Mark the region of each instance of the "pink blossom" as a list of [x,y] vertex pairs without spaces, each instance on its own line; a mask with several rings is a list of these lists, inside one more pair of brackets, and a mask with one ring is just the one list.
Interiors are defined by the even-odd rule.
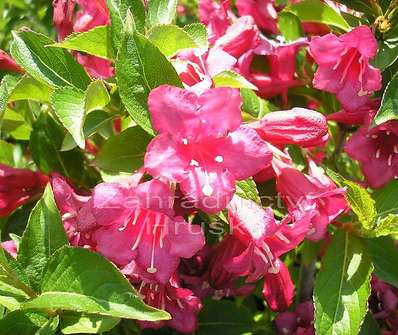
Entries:
[[270,33],[275,34],[278,32],[277,24],[277,20],[278,14],[274,6],[275,6],[274,0],[236,0],[236,6],[240,15],[243,16],[247,15],[253,17],[258,27],[263,30]]
[[337,122],[349,125],[362,124],[367,120],[370,116],[375,115],[380,105],[380,99],[370,99],[367,103],[361,106],[357,109],[352,111],[348,110],[342,110],[338,112],[328,115],[328,120],[337,121]]
[[347,153],[352,159],[356,159],[361,163],[362,171],[369,186],[373,188],[380,188],[394,178],[398,176],[398,121],[389,121],[370,129],[370,125],[372,118],[372,114],[360,129],[349,139],[344,148]]
[[[271,45],[265,41],[262,42],[263,47],[269,44],[265,51],[258,48],[247,53],[239,59],[238,68],[241,74],[258,88],[258,95],[264,98],[269,98],[279,94],[282,95],[283,101],[287,105],[287,97],[289,88],[300,86],[302,83],[296,76],[296,56],[301,47],[305,47],[308,43],[304,38],[295,42],[289,44],[278,46]],[[251,69],[253,60],[256,53],[265,54],[265,61],[267,62],[269,71],[266,73]]]
[[55,26],[58,33],[58,40],[62,41],[64,39],[73,32],[73,22],[75,6],[75,0],[53,0],[53,21]]
[[238,58],[245,53],[251,50],[256,48],[260,43],[260,35],[257,27],[252,17],[250,16],[243,16],[238,19],[230,26],[229,26],[224,35],[219,38],[215,41],[214,46],[222,49],[234,57]]
[[323,144],[328,138],[328,129],[326,119],[323,115],[315,111],[303,108],[293,108],[293,110],[273,112],[267,114],[260,120],[249,125],[252,127],[258,132],[261,138],[274,145],[287,144],[295,144],[304,147],[309,147]]
[[17,256],[18,248],[16,242],[13,240],[8,240],[10,241],[5,241],[0,243],[1,248],[3,248],[11,257],[16,258]]
[[282,311],[286,310],[290,307],[293,302],[295,293],[295,288],[293,283],[288,269],[284,263],[279,260],[276,261],[279,263],[279,273],[268,273],[264,276],[263,295],[265,298],[269,307],[273,311]]
[[76,16],[76,20],[74,24],[74,31],[80,32],[84,32],[92,29],[98,26],[104,25],[108,25],[110,22],[109,12],[106,4],[106,0],[76,0],[81,9],[77,12]]
[[277,335],[315,335],[314,325],[314,307],[312,301],[308,301],[297,305],[296,311],[290,312],[292,311],[285,312],[278,314],[275,319],[275,323],[277,330]]
[[212,48],[208,51],[204,51],[199,49],[190,49],[179,53],[174,64],[179,74],[180,78],[187,88],[191,90],[197,94],[201,94],[205,90],[213,87],[213,83],[212,78],[224,71],[231,70],[237,60],[226,52],[218,48]]
[[0,70],[5,71],[11,72],[24,73],[24,71],[7,53],[2,50],[0,50]]
[[209,42],[212,44],[225,33],[230,24],[230,19],[234,16],[230,10],[230,0],[221,0],[220,3],[213,0],[200,0],[199,5],[199,14],[201,22],[207,26]]
[[332,33],[321,37],[315,37],[311,40],[310,49],[312,55],[318,65],[313,82],[314,87],[335,94],[346,110],[355,110],[367,103],[369,95],[381,88],[381,75],[379,70],[370,65],[370,60],[375,57],[378,46],[377,42],[371,30],[368,26],[359,26],[351,31],[338,37]]
[[166,283],[177,268],[181,258],[191,258],[205,243],[203,233],[200,226],[187,224],[182,217],[174,217],[172,209],[173,195],[167,185],[158,180],[152,180],[133,187],[129,184],[115,183],[107,183],[96,185],[89,203],[91,212],[95,220],[94,226],[83,221],[79,228],[91,239],[96,251],[102,254],[122,268],[128,266],[134,269],[134,273],[140,274],[150,280],[155,280],[160,283]]
[[317,241],[323,238],[327,231],[327,225],[348,209],[348,205],[344,196],[344,189],[339,189],[312,160],[309,160],[309,175],[304,174],[292,166],[274,158],[273,165],[276,175],[277,190],[281,195],[290,211],[297,211],[307,213],[311,218],[311,224],[310,229],[307,234],[307,238],[311,240]]
[[235,181],[245,179],[258,172],[265,166],[270,163],[271,154],[267,146],[253,129],[241,126],[241,114],[240,109],[241,99],[238,91],[230,88],[219,88],[207,90],[199,96],[191,92],[175,87],[164,85],[153,90],[150,94],[148,102],[153,127],[159,134],[148,146],[145,158],[145,169],[155,177],[163,177],[174,182],[179,182],[182,192],[199,208],[210,213],[215,213],[226,207],[235,191]]
[[41,195],[48,181],[47,177],[39,172],[35,172],[27,169],[14,168],[0,163],[0,218],[9,216],[16,209],[30,200],[36,198]]
[[142,281],[140,285],[137,285],[138,293],[142,296],[145,303],[153,307],[160,309],[165,310],[171,314],[172,319],[167,321],[154,322],[150,322],[136,321],[142,329],[149,328],[158,329],[167,326],[172,328],[182,333],[193,333],[197,328],[197,315],[202,307],[201,301],[190,290],[181,287],[177,276],[175,275],[165,284],[161,284]]

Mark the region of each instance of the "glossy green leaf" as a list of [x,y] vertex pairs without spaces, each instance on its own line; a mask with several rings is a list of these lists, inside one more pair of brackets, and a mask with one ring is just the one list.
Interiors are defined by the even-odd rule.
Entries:
[[33,78],[28,75],[24,75],[18,82],[11,92],[9,97],[8,102],[13,102],[23,100],[32,100],[40,102],[49,102],[53,89],[49,86]]
[[257,96],[255,92],[249,89],[241,88],[242,106],[242,111],[249,114],[255,118],[260,119],[270,112],[276,109],[271,105],[268,101],[261,98]]
[[0,163],[12,166],[14,165],[14,147],[13,145],[2,140],[0,140]]
[[375,202],[367,191],[362,187],[356,183],[351,181],[347,180],[333,171],[328,168],[327,172],[330,177],[341,187],[346,187],[346,196],[352,210],[357,216],[359,221],[362,225],[365,230],[370,230],[374,227],[376,222],[377,214],[375,206]]
[[70,312],[62,315],[60,324],[60,328],[63,334],[93,334],[102,333],[110,330],[116,326],[120,321],[120,319],[105,316],[95,315],[91,315],[79,313],[74,313]]
[[152,0],[149,2],[148,9],[147,26],[150,28],[160,24],[168,24],[172,23],[176,15],[176,11],[178,0]]
[[107,0],[107,5],[110,13],[111,23],[111,33],[113,45],[115,51],[119,50],[121,44],[127,12],[131,12],[134,22],[135,30],[143,34],[145,33],[145,9],[143,0]]
[[392,44],[390,44],[386,42],[380,42],[379,47],[376,58],[373,60],[372,64],[376,67],[383,71],[386,69],[395,62],[398,58],[398,45]]
[[227,335],[240,335],[244,333],[250,333],[253,329],[253,319],[251,313],[244,305],[237,307],[233,301],[223,300],[218,301],[216,300],[207,300],[204,304],[203,308],[199,315],[199,327],[197,333],[200,335],[216,335],[220,334]]
[[304,35],[301,23],[298,17],[294,14],[290,12],[281,12],[278,17],[278,25],[279,29],[286,40],[287,41],[292,41],[296,40]]
[[160,25],[155,27],[149,32],[148,38],[154,45],[158,47],[161,52],[167,57],[171,57],[180,51],[185,49],[196,48],[200,47],[195,40],[189,33],[175,25]]
[[168,84],[181,87],[182,85],[178,75],[172,65],[156,46],[143,36],[135,32],[126,34],[123,40],[122,46],[117,58],[116,64],[117,80],[119,87],[120,96],[130,115],[137,124],[150,134],[154,134],[151,124],[147,106],[148,95],[151,90],[163,84]]
[[236,185],[236,195],[237,195],[242,198],[249,200],[251,200],[259,204],[261,204],[261,200],[259,196],[258,190],[256,184],[252,178],[249,178],[249,179],[238,181]]
[[57,251],[50,259],[44,273],[41,288],[41,295],[25,303],[23,307],[29,309],[57,309],[109,316],[119,318],[153,321],[169,319],[169,314],[148,306],[144,304],[128,281],[114,265],[98,254],[83,248],[76,248],[64,247]]
[[334,236],[332,241],[328,248],[320,271],[316,278],[314,290],[315,316],[315,327],[317,334],[328,335],[357,335],[359,331],[368,308],[367,304],[370,293],[370,279],[373,268],[370,257],[367,253],[363,243],[360,239],[346,232],[338,231]]
[[85,149],[85,141],[83,131],[83,127],[85,116],[85,96],[84,92],[73,87],[63,87],[55,90],[52,96],[51,103],[55,113],[62,124],[72,136],[77,145],[81,148]]
[[193,23],[183,27],[183,30],[187,32],[195,41],[198,46],[203,49],[207,50],[209,46],[207,29],[206,28],[203,24],[199,23]]
[[103,109],[105,107],[109,104],[111,99],[108,90],[105,85],[104,81],[100,80],[96,80],[91,83],[88,87],[85,93],[85,110],[87,114],[95,110]]
[[49,48],[48,45],[54,44],[54,41],[43,35],[32,31],[24,30],[14,34],[14,39],[11,45],[11,54],[18,64],[25,69],[27,73],[37,80],[53,87],[73,86],[84,90],[90,82],[90,79],[81,65],[78,64],[72,56],[65,50],[58,48]]
[[0,319],[0,329],[2,335],[35,335],[35,333],[47,323],[48,319],[42,315],[34,312],[18,310],[8,313],[4,318]]
[[113,60],[114,56],[112,46],[108,29],[109,26],[97,26],[92,29],[88,31],[84,32],[76,32],[71,34],[67,37],[61,42],[50,45],[50,47],[55,47],[73,50],[83,52],[87,54],[92,55],[106,59]]
[[23,115],[11,109],[7,108],[4,114],[1,127],[2,131],[16,140],[20,140],[25,141],[29,140],[32,129],[25,119]]
[[325,24],[333,26],[341,29],[345,31],[349,31],[350,27],[343,17],[331,7],[319,0],[304,0],[298,3],[290,5],[284,9],[285,12],[289,12],[294,14],[303,22],[316,22]]
[[128,172],[130,173],[136,170],[142,166],[147,146],[152,138],[141,128],[136,126],[127,129],[120,134],[112,137],[108,140],[98,153],[95,162],[98,167],[106,173],[111,174],[117,174],[123,172]]
[[375,124],[378,125],[391,120],[398,120],[398,97],[396,93],[398,90],[398,73],[396,73],[386,87],[382,99],[381,105],[375,118],[374,121]]
[[34,335],[51,335],[56,334],[57,329],[59,324],[59,317],[58,315],[50,319],[39,329],[38,329]]
[[0,274],[0,304],[6,308],[11,311],[16,310],[20,308],[20,303],[25,301],[30,297],[24,291],[20,289],[13,286],[13,284],[8,275],[4,274]]
[[213,80],[215,87],[223,87],[240,88],[244,88],[253,90],[257,90],[257,87],[251,83],[249,81],[239,74],[233,71],[228,70],[220,73],[213,77]]
[[48,258],[58,249],[68,243],[68,241],[61,218],[52,193],[51,187],[48,185],[42,197],[31,212],[27,226],[22,237],[17,258],[18,263],[23,267],[24,271],[28,277],[32,288],[39,289],[42,277],[43,270],[47,263]]
[[366,241],[368,251],[371,256],[375,269],[375,274],[382,280],[398,288],[398,249],[396,246],[395,241],[388,237],[382,237],[380,238],[370,239]]

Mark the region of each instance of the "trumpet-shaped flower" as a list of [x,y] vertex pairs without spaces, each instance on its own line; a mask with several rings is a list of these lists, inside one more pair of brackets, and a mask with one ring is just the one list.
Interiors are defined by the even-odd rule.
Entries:
[[145,166],[148,172],[155,177],[163,177],[174,182],[179,182],[182,192],[199,208],[211,213],[215,213],[226,207],[235,191],[235,181],[245,179],[260,171],[263,167],[270,163],[272,155],[266,144],[257,134],[255,130],[241,126],[241,114],[240,110],[241,100],[238,91],[228,88],[219,88],[207,90],[199,96],[185,90],[171,86],[163,85],[152,91],[149,97],[149,108],[151,115],[153,127],[160,134],[149,144],[145,158]]
[[381,75],[379,70],[370,65],[370,60],[375,57],[378,47],[377,41],[371,30],[368,26],[359,26],[351,31],[338,37],[333,34],[313,38],[310,45],[310,51],[318,67],[313,83],[316,88],[335,94],[345,109],[350,110],[355,110],[368,102],[369,95],[381,88]]
[[27,169],[14,168],[0,163],[0,217],[6,217],[12,213],[16,209],[27,202],[31,199],[41,194],[43,191],[48,181],[47,177],[39,172],[35,172]]

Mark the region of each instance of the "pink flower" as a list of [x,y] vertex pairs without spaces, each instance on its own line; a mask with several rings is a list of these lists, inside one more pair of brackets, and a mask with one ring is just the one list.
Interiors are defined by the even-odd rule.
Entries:
[[28,201],[37,197],[42,193],[48,181],[47,177],[39,172],[35,172],[27,169],[14,168],[0,163],[0,218],[9,216],[12,212],[22,205],[28,202]]
[[167,321],[154,322],[150,322],[136,321],[142,329],[149,328],[158,329],[167,326],[172,328],[179,332],[186,333],[193,333],[197,328],[197,315],[202,307],[201,301],[189,290],[181,287],[177,276],[175,275],[165,284],[161,284],[142,281],[141,285],[137,285],[138,293],[142,296],[145,303],[153,307],[160,309],[165,310],[171,314],[172,319]]
[[7,53],[2,50],[0,50],[0,70],[5,71],[11,72],[24,73],[24,71]]
[[158,180],[152,180],[133,187],[127,184],[115,183],[105,183],[96,186],[89,203],[95,222],[94,226],[90,225],[84,226],[85,222],[80,225],[82,232],[90,236],[96,251],[102,254],[119,266],[134,268],[134,273],[145,277],[150,280],[155,280],[160,283],[166,283],[177,268],[181,258],[191,258],[205,243],[203,233],[200,226],[188,224],[182,217],[174,217],[172,209],[173,195],[167,185]]
[[371,116],[376,114],[379,108],[380,104],[380,99],[370,99],[366,104],[361,106],[357,109],[352,111],[348,110],[342,110],[338,112],[328,115],[328,120],[330,120],[349,125],[362,124]]
[[75,0],[53,0],[53,21],[55,26],[58,33],[58,40],[61,41],[73,32],[73,23],[75,4]]
[[327,225],[348,209],[344,194],[344,189],[340,189],[324,174],[322,169],[316,166],[314,162],[309,159],[309,175],[304,174],[292,166],[274,158],[273,165],[276,175],[277,190],[281,195],[287,205],[289,212],[296,211],[306,213],[310,216],[311,225],[306,237],[311,240],[317,241],[323,238],[327,231]]
[[148,102],[153,127],[159,134],[148,146],[145,158],[145,169],[155,177],[163,177],[174,182],[179,182],[182,192],[199,208],[210,213],[215,213],[226,207],[235,191],[235,181],[245,179],[258,172],[265,166],[270,163],[271,155],[266,143],[262,141],[254,130],[246,127],[240,127],[241,121],[241,114],[240,110],[241,100],[238,90],[223,88],[210,89],[198,96],[186,90],[171,86],[163,85],[153,90],[150,94]]
[[230,8],[230,0],[221,0],[219,4],[213,0],[200,0],[199,5],[199,11],[200,21],[207,26],[209,43],[213,44],[219,38],[224,35],[227,29],[230,24],[229,20],[233,17],[233,15],[229,8]]
[[229,26],[224,35],[219,38],[215,41],[214,46],[222,49],[234,57],[238,58],[245,53],[255,48],[259,45],[260,41],[260,35],[257,27],[252,17],[250,16],[243,16],[238,19],[230,26]]
[[361,163],[362,171],[369,186],[373,188],[380,188],[394,178],[398,176],[398,121],[389,121],[373,128],[369,127],[373,116],[370,116],[362,127],[349,139],[344,148],[347,153],[352,159],[356,159]]
[[279,263],[279,273],[268,273],[264,276],[263,295],[265,298],[269,307],[273,311],[284,311],[288,309],[293,302],[295,294],[295,288],[293,283],[288,269],[284,263],[279,260],[276,261]]
[[[51,183],[54,196],[58,209],[59,209],[66,233],[71,244],[75,246],[81,245],[81,238],[78,225],[79,217],[81,217],[85,220],[89,219],[90,215],[85,217],[83,214],[90,214],[90,211],[85,211],[84,205],[89,201],[90,197],[86,196],[78,195],[75,191],[66,181],[63,177],[57,174],[53,174],[51,178]],[[89,221],[93,222],[94,218],[92,216]]]
[[270,33],[275,34],[278,32],[277,24],[277,20],[278,14],[274,6],[274,0],[236,0],[236,6],[240,15],[243,16],[247,15],[253,17],[258,27],[263,30]]
[[[269,98],[279,94],[282,95],[283,101],[287,105],[287,97],[289,88],[300,86],[302,83],[296,76],[296,56],[300,48],[305,47],[308,43],[304,38],[295,42],[288,44],[275,47],[271,44],[266,49],[268,50],[253,50],[245,54],[239,59],[238,68],[241,74],[258,88],[258,95],[265,98]],[[265,54],[265,59],[268,64],[269,71],[266,73],[251,69],[254,56],[256,53]],[[266,46],[268,42],[265,41],[261,43]]]
[[188,89],[199,95],[209,88],[213,87],[213,83],[212,78],[224,71],[232,69],[237,60],[229,54],[218,48],[212,48],[207,51],[205,51],[198,49],[190,49],[179,53],[175,62],[174,63],[180,78],[187,88]]
[[370,65],[369,61],[375,57],[378,46],[377,42],[371,30],[368,26],[360,26],[339,37],[333,34],[328,34],[321,37],[315,37],[311,40],[310,49],[312,55],[318,65],[318,68],[313,81],[314,87],[335,94],[346,110],[355,110],[367,103],[369,95],[381,88],[381,75],[379,70]]
[[315,111],[303,108],[293,108],[293,110],[273,112],[267,114],[260,120],[249,125],[258,132],[262,139],[274,145],[287,144],[295,144],[304,147],[309,147],[321,145],[328,139],[328,129],[326,119],[323,115]]
[[292,311],[285,312],[278,314],[275,319],[275,323],[277,330],[278,335],[315,335],[314,325],[314,307],[312,301],[308,301],[297,305],[296,311],[290,312]]
[[[58,32],[58,36],[59,40],[62,40],[72,32],[85,32],[99,26],[111,24],[110,23],[109,11],[106,5],[106,0],[76,0],[81,9],[76,13],[76,17],[74,19],[74,13],[75,3],[71,0],[56,0],[53,2],[54,10],[54,15],[53,20]],[[76,57],[79,63],[83,66],[90,75],[95,78],[106,79],[114,75],[114,71],[111,61],[101,58],[89,55],[84,55],[80,53],[76,53]]]
[[18,250],[16,242],[13,240],[8,240],[10,241],[5,241],[0,243],[0,245],[11,257],[16,258]]

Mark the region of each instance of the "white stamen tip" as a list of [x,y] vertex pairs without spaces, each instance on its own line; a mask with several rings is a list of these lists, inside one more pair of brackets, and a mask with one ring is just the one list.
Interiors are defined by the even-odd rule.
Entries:
[[222,156],[219,155],[215,157],[215,161],[219,163],[222,163],[224,160]]
[[388,166],[391,166],[392,164],[392,160],[393,156],[391,153],[388,158]]
[[386,131],[386,134],[389,135],[391,134],[391,131]]
[[192,159],[190,163],[190,166],[199,167],[199,164],[196,160]]
[[268,273],[274,274],[278,274],[279,272],[279,268],[274,267],[270,267],[269,269],[268,267]]
[[377,139],[378,137],[378,135],[376,134],[372,135],[371,136],[372,139]]
[[380,154],[381,150],[380,148],[378,149],[377,150],[375,155],[376,159],[379,159],[380,158]]
[[207,121],[204,119],[202,119],[201,122],[203,124],[205,124]]
[[203,194],[206,196],[210,196],[212,195],[214,191],[212,186],[208,185],[204,185],[202,189]]
[[394,145],[394,153],[397,154],[398,152],[398,145]]
[[148,269],[147,267],[147,272],[153,274],[157,272],[157,268],[153,267],[149,267]]
[[188,141],[185,137],[183,140],[182,138],[182,142],[184,145],[188,145]]

